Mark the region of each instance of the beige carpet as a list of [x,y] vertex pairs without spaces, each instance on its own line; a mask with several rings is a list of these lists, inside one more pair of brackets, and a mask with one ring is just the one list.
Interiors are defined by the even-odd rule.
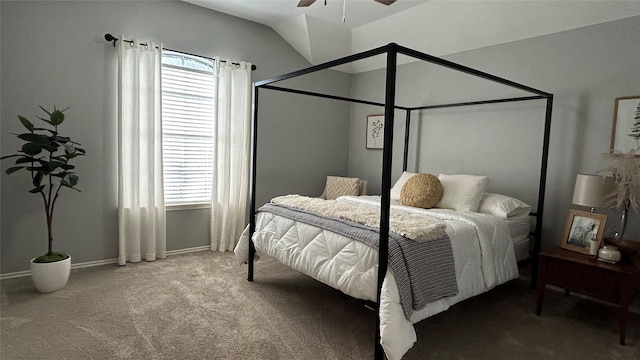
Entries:
[[[74,270],[65,289],[51,294],[37,294],[27,278],[4,280],[1,285],[1,339],[0,358],[5,359],[265,359],[372,359],[375,315],[358,301],[344,297],[338,292],[271,260],[262,259],[257,264],[254,284],[246,281],[246,267],[237,266],[231,253],[220,254],[209,251],[175,256],[151,263],[131,264],[121,268],[116,265]],[[529,288],[527,279],[506,283],[488,293],[466,301],[416,325],[419,341],[403,359],[640,359],[640,318],[634,313],[629,325],[626,347],[618,344],[617,310],[613,307],[548,290],[542,317],[535,316],[535,292]]]

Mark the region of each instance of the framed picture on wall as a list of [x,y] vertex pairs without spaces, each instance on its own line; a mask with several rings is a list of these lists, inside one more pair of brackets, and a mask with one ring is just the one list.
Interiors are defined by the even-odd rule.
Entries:
[[366,141],[366,149],[383,149],[384,143],[384,123],[385,125],[384,115],[367,115]]
[[603,214],[593,213],[571,209],[567,221],[563,238],[561,243],[561,247],[566,249],[575,251],[586,254],[590,254],[590,240],[598,241],[598,248],[600,247],[605,227],[607,216]]
[[616,98],[614,110],[610,152],[615,150],[626,153],[635,150],[636,156],[640,156],[640,96],[632,96],[628,97],[622,97]]

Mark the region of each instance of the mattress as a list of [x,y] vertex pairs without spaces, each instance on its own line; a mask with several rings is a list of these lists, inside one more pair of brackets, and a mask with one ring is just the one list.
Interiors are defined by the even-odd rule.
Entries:
[[[450,239],[454,255],[455,275],[459,291],[457,295],[440,299],[413,313],[411,319],[407,319],[403,312],[395,279],[391,270],[385,275],[380,300],[380,325],[381,343],[388,360],[401,359],[417,340],[413,324],[448,309],[451,305],[489,290],[518,276],[518,271],[513,242],[507,222],[490,215],[477,213],[458,213],[452,210],[438,209],[425,210],[412,208],[406,210],[400,205],[394,204],[391,211],[428,212],[429,216],[437,218],[446,223],[446,232]],[[377,251],[355,240],[312,226],[266,212],[257,212],[256,217],[256,229],[253,238],[257,254],[272,257],[298,271],[356,298],[376,301],[378,256]],[[378,206],[378,197],[344,197],[337,200],[362,206]],[[237,260],[242,263],[247,261],[248,233],[246,229],[235,250]]]
[[529,257],[531,234],[531,220],[529,216],[517,219],[511,219],[505,220],[509,229],[511,240],[514,245],[514,249],[517,261],[521,261]]
[[[526,259],[529,255],[532,225],[530,215],[518,218],[511,218],[503,220],[508,228],[511,242],[513,243],[516,260],[519,261]],[[391,200],[391,209],[413,213],[423,213],[428,215],[430,212],[437,211],[444,211],[441,209],[428,209],[430,210],[419,209],[402,205],[400,202]],[[348,196],[342,198],[342,200],[354,201],[358,203],[368,204],[372,206],[378,206],[379,200],[379,196],[364,196],[354,197]]]

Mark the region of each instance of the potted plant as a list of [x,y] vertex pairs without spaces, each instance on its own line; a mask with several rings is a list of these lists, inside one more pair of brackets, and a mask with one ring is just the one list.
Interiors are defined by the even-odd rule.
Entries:
[[65,118],[64,113],[68,109],[60,110],[55,108],[51,112],[40,106],[49,118],[38,117],[45,123],[47,128],[36,127],[34,123],[22,116],[18,116],[19,121],[29,132],[14,135],[24,143],[16,154],[2,156],[1,159],[15,158],[14,166],[8,168],[5,173],[10,174],[23,170],[30,174],[30,182],[33,186],[28,193],[40,195],[43,201],[46,218],[48,237],[48,249],[47,253],[31,260],[31,273],[34,284],[39,292],[50,292],[62,289],[66,284],[69,276],[71,260],[68,254],[53,251],[53,238],[52,231],[54,210],[62,188],[68,188],[80,191],[76,188],[79,178],[74,171],[75,167],[70,161],[78,156],[85,155],[85,151],[80,144],[60,134],[58,128],[63,122]]

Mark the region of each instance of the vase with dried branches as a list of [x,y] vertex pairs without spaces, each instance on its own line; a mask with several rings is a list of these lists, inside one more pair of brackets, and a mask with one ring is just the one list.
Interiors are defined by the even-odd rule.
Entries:
[[620,247],[621,252],[625,253],[625,247],[631,247],[630,251],[632,255],[640,251],[640,242],[632,241],[628,243],[623,238],[626,228],[629,210],[633,209],[636,213],[640,207],[640,159],[635,149],[626,153],[615,151],[604,155],[611,165],[609,169],[615,179],[616,185],[612,193],[607,196],[607,200],[605,206],[622,211],[620,220],[613,233],[612,243]]

